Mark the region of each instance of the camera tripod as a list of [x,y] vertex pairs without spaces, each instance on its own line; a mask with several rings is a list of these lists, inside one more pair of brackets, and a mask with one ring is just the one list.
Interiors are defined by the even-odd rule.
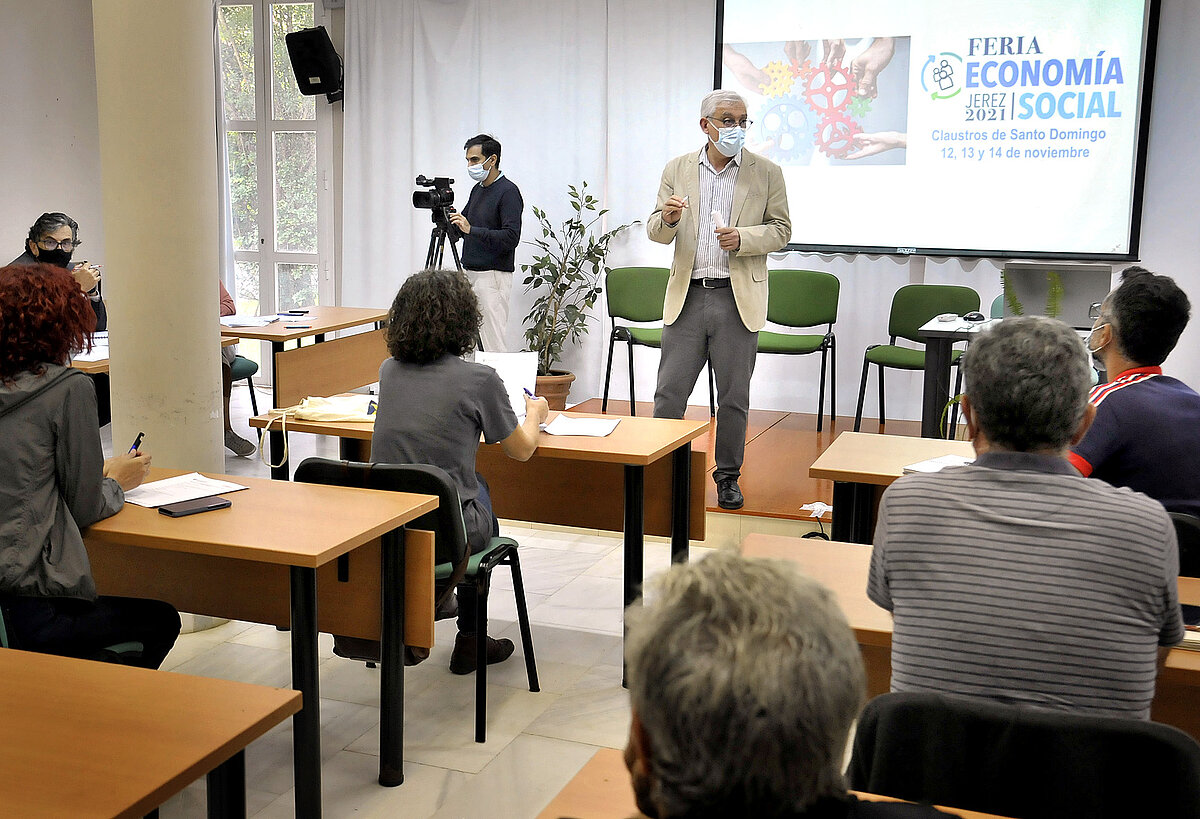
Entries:
[[457,228],[450,225],[447,218],[444,225],[435,218],[425,262],[425,269],[441,269],[446,242],[449,242],[456,269],[460,272],[464,272],[456,245],[459,235]]

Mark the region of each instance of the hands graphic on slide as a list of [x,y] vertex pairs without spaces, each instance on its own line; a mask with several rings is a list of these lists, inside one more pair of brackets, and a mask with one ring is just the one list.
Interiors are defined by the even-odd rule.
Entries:
[[877,97],[877,76],[890,62],[894,54],[895,46],[893,37],[877,37],[868,48],[851,61],[851,72],[857,83],[857,95],[866,96],[873,99]]
[[855,148],[843,158],[849,160],[860,159],[878,154],[888,150],[899,148],[906,148],[907,140],[907,134],[893,131],[870,133],[857,133],[851,138]]

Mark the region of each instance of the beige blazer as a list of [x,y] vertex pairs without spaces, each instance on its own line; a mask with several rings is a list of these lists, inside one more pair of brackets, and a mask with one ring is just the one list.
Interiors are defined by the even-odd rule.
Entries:
[[[729,254],[731,284],[741,320],[750,331],[759,331],[765,325],[768,290],[766,254],[783,249],[791,238],[791,226],[784,180],[779,165],[743,149],[733,198],[730,225],[739,229],[740,248]],[[696,252],[699,222],[708,223],[708,218],[696,219],[699,200],[699,150],[670,160],[663,172],[656,208],[648,220],[647,231],[650,239],[664,244],[675,243],[674,257],[664,303],[664,322],[669,325],[678,318],[687,296]],[[689,207],[683,210],[679,223],[673,227],[663,222],[661,212],[666,199],[676,194],[689,197]]]

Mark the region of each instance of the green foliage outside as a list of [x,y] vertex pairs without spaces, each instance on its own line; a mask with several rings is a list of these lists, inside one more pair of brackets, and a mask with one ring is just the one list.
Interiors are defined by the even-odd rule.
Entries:
[[530,242],[542,252],[535,256],[532,264],[521,264],[522,271],[528,274],[524,281],[525,291],[535,293],[536,297],[525,320],[527,349],[538,353],[538,375],[548,375],[561,358],[565,342],[579,343],[588,330],[588,314],[602,292],[601,282],[610,269],[605,263],[610,242],[621,231],[634,223],[623,225],[596,237],[590,230],[608,213],[606,209],[597,211],[598,200],[587,193],[585,181],[580,187],[568,186],[569,198],[574,214],[556,230],[542,209],[532,207],[543,236]]

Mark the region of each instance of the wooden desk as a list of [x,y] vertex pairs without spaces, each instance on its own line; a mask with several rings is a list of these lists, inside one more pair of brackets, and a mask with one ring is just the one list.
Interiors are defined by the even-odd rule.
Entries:
[[[628,605],[638,598],[643,578],[644,533],[671,534],[672,561],[686,561],[691,536],[704,537],[704,453],[691,451],[691,441],[706,434],[709,421],[677,420],[622,416],[615,430],[607,437],[551,436],[542,431],[535,455],[525,464],[506,457],[498,444],[480,446],[476,467],[489,483],[494,511],[498,517],[624,531],[624,605]],[[373,422],[307,422],[288,419],[287,431],[339,436],[343,459],[368,461]],[[652,527],[647,526],[646,484],[647,470],[657,468],[650,474],[655,486],[670,486],[669,503],[662,502],[661,493],[651,493]],[[266,415],[250,418],[250,426],[263,429],[269,421]],[[609,491],[619,480],[623,490],[619,506]],[[570,412],[586,417],[613,417]],[[278,419],[270,427],[279,429]]]
[[[565,817],[579,817],[587,819],[644,819],[644,815],[638,811],[630,782],[630,777],[620,750],[603,748],[596,753],[539,815],[537,819],[561,819]],[[939,809],[964,819],[1004,819],[994,815],[971,811],[939,807]],[[869,801],[904,801],[887,797],[859,792],[853,792],[861,799]]]
[[245,784],[244,747],[301,708],[301,694],[295,691],[5,649],[0,651],[0,700],[6,704],[0,724],[0,802],[5,815],[27,817],[142,817],[202,775],[208,774],[208,816],[245,816]]
[[903,466],[942,455],[953,454],[973,458],[974,450],[970,442],[867,433],[842,432],[809,468],[810,477],[828,479],[834,481],[831,533],[834,540],[869,544],[873,534],[876,510],[882,490],[903,475]]
[[[338,573],[348,562],[338,560],[357,548],[378,540],[382,567],[380,634],[382,640],[380,782],[391,785],[402,782],[404,597],[405,587],[404,524],[437,507],[437,499],[431,496],[275,481],[238,476],[213,475],[251,488],[230,494],[231,508],[182,518],[169,518],[152,509],[126,504],[120,513],[89,526],[84,535],[97,585],[105,594],[157,597],[185,611],[277,623],[288,614],[279,611],[286,571],[290,613],[293,685],[304,695],[304,708],[293,718],[297,815],[321,814],[318,659],[317,654],[318,568]],[[177,475],[179,471],[152,468],[150,480]],[[432,564],[432,538],[425,539]]]
[[[72,359],[71,366],[88,374],[93,374],[108,373],[110,369],[110,359],[107,357],[85,361],[77,359]],[[226,347],[234,345],[238,343],[237,337],[226,337],[221,339],[221,347]]]
[[[892,632],[892,616],[868,599],[866,592],[871,547],[867,545],[810,539],[752,534],[743,541],[742,553],[747,556],[786,559],[798,564],[805,573],[830,588],[855,632],[867,671],[868,696],[872,697],[890,690],[890,655]],[[1195,706],[1200,700],[1200,652],[1176,648],[1170,651],[1164,668],[1159,673],[1151,713],[1152,719],[1181,729],[1200,741],[1200,710]],[[1179,578],[1179,595],[1182,603],[1200,605],[1200,578]]]
[[[273,373],[272,377],[273,407],[278,408],[293,406],[309,396],[327,396],[345,392],[377,382],[380,364],[388,355],[383,329],[378,325],[387,319],[388,311],[370,308],[313,306],[305,316],[283,318],[262,327],[221,327],[222,336],[269,341],[272,347]],[[327,333],[374,323],[375,329],[362,333],[326,340]],[[272,452],[283,451],[283,435],[276,430],[268,434]],[[316,343],[301,346],[303,338],[313,338]],[[286,343],[295,341],[294,349],[285,350]],[[288,325],[300,326],[300,329],[288,329]]]

